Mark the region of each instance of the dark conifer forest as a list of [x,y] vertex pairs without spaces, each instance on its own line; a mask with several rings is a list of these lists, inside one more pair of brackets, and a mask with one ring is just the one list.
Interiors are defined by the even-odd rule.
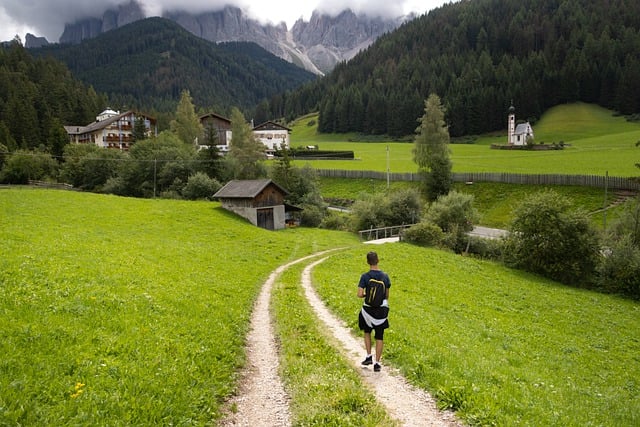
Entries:
[[3,146],[12,151],[16,149],[36,149],[42,147],[50,148],[61,141],[69,141],[62,126],[68,124],[86,124],[95,120],[96,114],[104,109],[107,103],[106,97],[98,95],[94,89],[75,79],[65,65],[52,58],[33,58],[22,45],[15,41],[0,47],[0,153]]
[[316,79],[315,75],[275,56],[253,43],[236,42],[215,44],[195,36],[174,22],[163,18],[148,18],[116,29],[76,45],[52,45],[30,51],[35,55],[44,57],[51,56],[64,62],[75,76],[84,82],[93,86],[96,91],[107,94],[112,104],[142,110],[167,112],[174,111],[182,90],[189,90],[196,105],[205,108],[212,108],[221,113],[228,113],[232,106],[247,110],[253,108],[260,102],[273,96],[296,88],[306,82]]
[[631,0],[463,0],[436,9],[384,36],[366,50],[347,63],[340,64],[331,74],[320,80],[309,84],[287,97],[286,112],[289,118],[314,110],[320,110],[320,130],[324,132],[357,132],[398,136],[413,134],[424,108],[424,101],[431,92],[440,95],[447,110],[446,118],[452,136],[471,135],[505,128],[505,114],[512,101],[518,118],[534,121],[548,108],[557,104],[581,101],[598,104],[626,115],[640,112],[640,1]]

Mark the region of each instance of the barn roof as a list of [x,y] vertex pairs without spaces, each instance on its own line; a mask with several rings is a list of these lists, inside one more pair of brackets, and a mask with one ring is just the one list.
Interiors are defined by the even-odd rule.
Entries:
[[268,186],[273,185],[286,196],[289,192],[271,180],[269,179],[263,179],[259,180],[234,180],[230,181],[212,196],[215,198],[254,198]]

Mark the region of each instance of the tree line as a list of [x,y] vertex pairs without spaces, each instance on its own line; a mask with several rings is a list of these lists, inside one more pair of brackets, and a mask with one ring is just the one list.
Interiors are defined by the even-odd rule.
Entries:
[[[374,44],[347,63],[341,63],[326,77],[285,95],[284,115],[291,118],[313,111],[320,111],[319,128],[320,132],[361,132],[367,134],[385,134],[396,137],[413,134],[425,98],[432,93],[440,95],[447,112],[446,121],[453,137],[504,129],[507,109],[513,101],[519,118],[535,121],[546,109],[559,104],[580,101],[597,104],[625,115],[640,114],[640,3],[635,1],[596,2],[584,0],[475,0],[444,5],[380,38]],[[282,97],[273,99],[272,112],[282,111]]]

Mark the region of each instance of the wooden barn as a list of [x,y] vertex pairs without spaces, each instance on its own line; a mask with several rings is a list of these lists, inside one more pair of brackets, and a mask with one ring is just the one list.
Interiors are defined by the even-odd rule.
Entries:
[[284,229],[286,225],[285,208],[284,198],[289,192],[268,178],[259,180],[234,180],[229,182],[213,196],[222,203],[222,207],[239,215],[249,220],[253,225],[270,230]]

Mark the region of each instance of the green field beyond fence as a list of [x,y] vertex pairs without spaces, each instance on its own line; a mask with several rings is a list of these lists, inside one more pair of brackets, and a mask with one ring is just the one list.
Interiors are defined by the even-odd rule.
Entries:
[[[640,179],[631,179],[627,178],[589,175],[533,174],[528,174],[477,172],[476,173],[470,172],[466,173],[452,173],[453,182],[464,182],[468,183],[479,182],[490,182],[510,184],[539,185],[562,185],[631,190],[640,190]],[[330,169],[318,169],[318,176],[330,178],[359,179],[368,179],[398,181],[421,181],[418,173],[389,173],[373,171]]]

